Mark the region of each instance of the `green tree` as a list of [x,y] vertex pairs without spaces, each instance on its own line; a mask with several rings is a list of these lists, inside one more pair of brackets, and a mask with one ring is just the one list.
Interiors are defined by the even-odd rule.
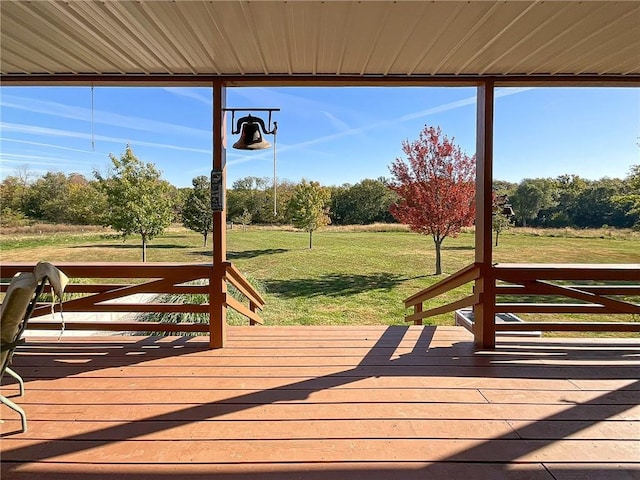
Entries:
[[624,211],[628,221],[628,224],[635,229],[640,229],[640,164],[631,166],[629,174],[624,181],[624,185],[622,194],[614,196],[613,201]]
[[237,189],[229,188],[226,192],[226,213],[228,218],[234,218],[242,214],[245,210],[250,211],[247,207],[245,202],[246,198],[245,192]]
[[513,193],[510,198],[515,214],[516,218],[522,226],[527,226],[527,223],[533,221],[541,210],[554,206],[555,194],[555,184],[552,180],[546,179],[523,179]]
[[243,229],[243,231],[246,230],[246,225],[250,224],[252,220],[252,215],[245,209],[242,215],[237,216],[233,218],[233,221],[242,225]]
[[72,224],[89,225],[99,225],[104,223],[105,217],[108,207],[107,197],[100,187],[98,182],[90,182],[81,175],[72,175],[69,180],[67,196],[68,202],[65,214],[65,221]]
[[12,175],[4,178],[0,184],[0,205],[2,205],[2,209],[8,209],[14,212],[26,213],[23,204],[23,200],[24,192],[26,188],[22,185],[20,179],[16,176]]
[[330,223],[328,204],[330,200],[330,192],[328,189],[321,187],[319,183],[314,181],[308,182],[303,179],[301,183],[297,185],[289,202],[288,208],[293,224],[297,227],[309,232],[309,248],[312,249],[312,235],[314,231]]
[[285,223],[290,220],[287,216],[287,206],[295,186],[292,182],[285,180],[278,181],[276,197],[276,212],[274,212],[274,198],[273,179],[266,177],[259,177],[249,176],[234,181],[231,187],[227,192],[227,217],[232,219],[243,215],[245,210],[251,215],[253,223],[262,224]]
[[499,243],[499,234],[511,227],[511,212],[507,210],[511,208],[508,202],[508,197],[506,194],[498,195],[495,190],[493,193],[492,218],[492,228],[495,233],[495,246],[497,247]]
[[94,173],[107,196],[110,209],[106,217],[105,224],[122,233],[124,238],[134,234],[140,235],[142,243],[142,260],[146,261],[146,244],[156,236],[161,234],[170,223],[172,218],[172,203],[169,195],[171,188],[170,184],[161,178],[161,174],[152,163],[145,163],[138,159],[128,144],[125,151],[118,159],[114,154],[109,155],[112,165],[112,170],[106,178],[101,176],[98,172]]
[[54,223],[65,223],[67,215],[67,210],[69,203],[69,181],[65,174],[58,172],[48,172],[35,181],[28,190],[26,198],[26,214],[30,217],[36,219]]
[[349,188],[347,196],[348,200],[348,206],[347,211],[342,221],[346,224],[359,224],[363,225],[378,222],[393,222],[394,218],[389,211],[390,205],[396,200],[396,196],[393,191],[388,188],[387,181],[383,178],[377,179],[365,179]]
[[273,209],[273,198],[267,191],[271,191],[272,187],[268,178],[264,178],[249,176],[237,180],[233,182],[232,187],[227,193],[227,217],[232,218],[243,214],[245,209],[251,214],[254,223],[270,223],[274,220]]
[[605,225],[612,227],[631,227],[624,206],[614,200],[622,193],[624,184],[622,180],[618,179],[602,178],[603,179],[588,182],[587,186],[580,193],[577,198],[573,221],[576,226],[580,228],[599,228]]
[[3,209],[26,215],[30,218],[54,223],[89,224],[101,224],[106,208],[106,197],[100,190],[96,182],[90,182],[81,174],[73,173],[66,176],[59,172],[48,172],[29,185],[25,184],[26,174],[22,173],[18,176],[7,177],[0,185]]
[[173,214],[172,223],[182,223],[183,219],[182,213],[184,208],[185,203],[188,195],[192,189],[191,187],[184,187],[178,188],[172,185],[171,186],[171,190],[169,194],[172,204],[172,210]]
[[503,180],[494,179],[492,183],[492,190],[497,194],[495,195],[501,196],[505,195],[509,197],[511,196],[519,184]]
[[25,226],[29,224],[29,219],[19,210],[14,210],[9,207],[5,207],[0,210],[0,225],[4,227],[18,227]]
[[211,193],[210,181],[207,176],[199,176],[192,179],[192,183],[193,187],[187,195],[182,211],[182,222],[185,227],[202,234],[204,238],[204,246],[206,247],[207,243],[208,233],[212,231],[213,223],[213,213],[211,207]]
[[555,180],[557,191],[555,206],[548,210],[548,219],[546,224],[551,227],[560,227],[575,226],[577,219],[577,213],[580,207],[579,202],[579,198],[581,194],[587,187],[587,181],[576,175],[569,175],[565,174],[557,177]]
[[346,224],[345,219],[348,215],[351,202],[349,195],[349,191],[353,185],[349,184],[344,184],[339,186],[334,186],[326,187],[329,189],[331,198],[330,213],[332,224],[337,225],[342,225]]
[[[11,191],[11,199],[12,203],[10,205],[5,203],[5,192],[2,193],[2,204],[3,208],[8,206],[14,210],[18,210],[24,214],[27,214],[27,204],[26,206],[27,196],[32,182],[31,180],[36,176],[29,168],[27,164],[23,164],[14,170],[14,175],[7,177],[7,185]],[[2,190],[4,190],[5,182],[3,182]],[[13,185],[13,189],[9,186]]]
[[493,213],[492,218],[492,228],[495,233],[495,246],[497,247],[499,243],[499,234],[508,229],[511,225],[511,218],[500,211]]
[[[277,188],[276,202],[277,204],[277,215],[274,219],[275,223],[281,224],[290,223],[290,221],[287,217],[287,207],[289,202],[293,196],[293,194],[296,184],[288,180],[278,181]],[[273,200],[271,196],[271,204]]]

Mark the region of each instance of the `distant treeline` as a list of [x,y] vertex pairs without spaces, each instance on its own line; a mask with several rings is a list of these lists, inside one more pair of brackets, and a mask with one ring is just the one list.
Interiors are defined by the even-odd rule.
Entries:
[[[575,175],[565,175],[555,178],[524,179],[519,184],[497,180],[493,183],[497,195],[507,195],[507,200],[513,207],[515,224],[519,226],[597,228],[605,226],[619,228],[640,228],[640,165],[635,165],[625,179],[611,178],[588,180]],[[0,219],[2,225],[15,226],[38,222],[61,223],[84,225],[102,225],[110,207],[98,181],[81,175],[52,172],[36,177],[23,170],[5,178],[0,185],[1,214]],[[297,184],[289,181],[278,181],[275,198],[272,180],[268,178],[246,177],[234,182],[227,192],[227,218],[232,221],[257,224],[289,224],[287,205]],[[360,183],[326,187],[330,192],[329,216],[333,225],[368,224],[379,222],[396,222],[388,211],[395,194],[387,187],[389,179],[364,179]],[[176,222],[182,222],[182,211],[191,188],[174,188],[170,192]]]
[[606,178],[595,180],[588,180],[575,175],[563,175],[556,178],[547,178],[525,179],[518,184],[501,181],[494,181],[494,190],[499,194],[506,194],[515,214],[515,222],[516,226],[596,228],[606,227],[625,228],[640,228],[640,165],[634,165],[626,179]]

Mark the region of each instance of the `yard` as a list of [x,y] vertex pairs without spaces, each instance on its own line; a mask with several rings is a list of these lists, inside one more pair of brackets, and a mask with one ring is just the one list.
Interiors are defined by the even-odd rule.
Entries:
[[[308,233],[291,230],[249,226],[246,230],[237,225],[227,231],[228,257],[263,294],[266,300],[264,316],[266,325],[391,325],[404,323],[403,299],[474,261],[473,232],[465,232],[457,238],[448,238],[443,245],[443,276],[434,276],[435,250],[431,238],[406,231],[400,226],[367,226],[348,228],[331,228],[315,233],[313,250],[308,248]],[[499,246],[494,248],[494,261],[512,263],[534,262],[545,263],[640,263],[640,233],[627,231],[604,230],[592,231],[514,229],[501,235]],[[114,234],[94,231],[53,233],[44,232],[32,234],[6,234],[2,236],[3,261],[140,261],[140,247],[137,238],[130,238],[125,242]],[[211,262],[211,246],[203,247],[201,236],[181,227],[173,227],[163,236],[152,241],[147,252],[149,262]],[[471,289],[470,284],[435,301],[443,303],[452,300]],[[427,320],[436,325],[453,325],[453,316],[449,314]],[[572,319],[588,322],[594,316],[582,315]]]

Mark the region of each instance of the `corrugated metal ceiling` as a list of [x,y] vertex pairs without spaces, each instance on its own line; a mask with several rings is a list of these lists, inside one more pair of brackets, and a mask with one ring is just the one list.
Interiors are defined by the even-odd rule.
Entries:
[[0,70],[6,80],[9,76],[67,74],[94,75],[148,74],[171,75],[322,75],[395,76],[594,75],[640,76],[640,2],[636,1],[361,1],[105,1],[5,1],[0,2],[1,23]]

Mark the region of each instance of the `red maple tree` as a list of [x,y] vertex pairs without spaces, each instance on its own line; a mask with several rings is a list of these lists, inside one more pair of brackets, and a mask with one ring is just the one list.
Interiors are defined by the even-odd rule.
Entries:
[[462,227],[472,225],[475,217],[475,156],[469,157],[457,146],[442,133],[440,128],[425,126],[415,142],[404,141],[402,147],[407,159],[396,158],[390,167],[393,178],[388,187],[397,194],[398,199],[390,208],[392,215],[400,222],[408,225],[412,231],[432,236],[436,250],[436,275],[442,274],[441,259],[441,247],[445,238],[458,236]]

